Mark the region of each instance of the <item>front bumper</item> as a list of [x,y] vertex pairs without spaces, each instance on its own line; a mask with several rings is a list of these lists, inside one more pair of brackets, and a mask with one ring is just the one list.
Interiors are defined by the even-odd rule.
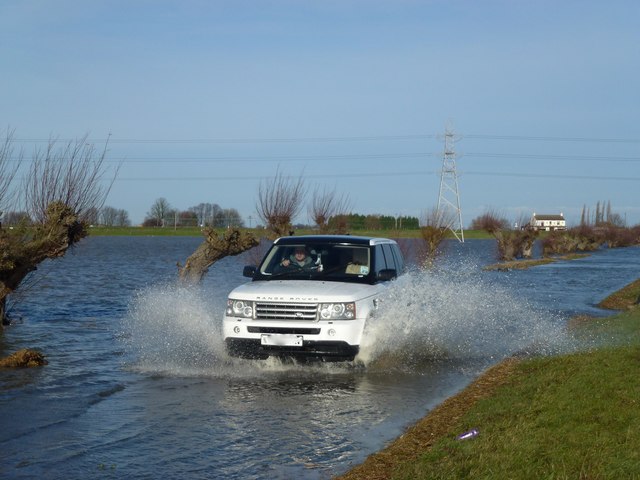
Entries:
[[260,339],[253,339],[229,337],[225,339],[226,348],[229,356],[254,359],[265,359],[270,356],[302,358],[316,358],[328,361],[350,361],[359,353],[359,345],[351,345],[343,341],[326,341],[304,340],[302,346],[263,345]]

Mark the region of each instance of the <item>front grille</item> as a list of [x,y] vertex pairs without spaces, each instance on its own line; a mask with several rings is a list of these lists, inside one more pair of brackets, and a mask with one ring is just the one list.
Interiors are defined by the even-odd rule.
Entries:
[[256,303],[255,307],[256,313],[256,319],[267,320],[299,320],[316,321],[317,315],[318,304],[284,303]]
[[320,328],[291,328],[269,327],[251,327],[250,325],[247,329],[249,333],[279,334],[309,335],[319,335],[321,330]]

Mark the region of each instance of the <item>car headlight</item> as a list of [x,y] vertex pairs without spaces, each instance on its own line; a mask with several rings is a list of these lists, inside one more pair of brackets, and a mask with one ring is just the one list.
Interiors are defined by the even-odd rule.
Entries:
[[234,316],[246,318],[253,318],[253,302],[249,301],[228,299],[226,312],[227,316]]
[[323,320],[350,320],[355,318],[356,312],[355,303],[351,302],[347,303],[340,303],[320,304],[320,318]]

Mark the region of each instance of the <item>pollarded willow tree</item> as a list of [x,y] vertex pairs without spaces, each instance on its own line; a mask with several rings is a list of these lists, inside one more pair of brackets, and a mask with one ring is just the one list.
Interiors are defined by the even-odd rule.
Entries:
[[238,255],[258,245],[259,241],[249,232],[241,230],[237,228],[231,228],[219,235],[213,228],[206,227],[203,232],[204,240],[194,252],[187,259],[184,266],[179,264],[178,267],[179,278],[182,284],[187,286],[199,284],[206,274],[211,266],[219,260],[228,256],[233,256]]
[[421,255],[423,259],[422,263],[425,268],[432,268],[437,257],[443,253],[441,246],[455,220],[455,214],[451,211],[439,210],[435,207],[426,212],[423,219],[423,224],[420,229],[422,244]]
[[[497,242],[498,258],[503,261],[510,261],[520,258],[532,258],[533,246],[538,234],[537,230],[532,229],[527,226],[519,229],[511,229],[507,220],[494,211],[489,211],[474,221],[475,228],[481,228],[485,230],[495,238]],[[523,217],[514,223],[522,226],[526,225],[526,221]]]
[[288,235],[292,229],[292,220],[301,211],[306,193],[306,188],[304,184],[302,176],[295,178],[283,175],[278,168],[273,178],[264,181],[259,185],[258,198],[256,209],[259,216],[265,224],[267,229],[276,237]]
[[[88,235],[87,217],[101,208],[117,175],[117,166],[110,179],[106,177],[107,170],[104,164],[108,141],[100,151],[85,136],[61,145],[57,139],[50,139],[45,149],[35,149],[28,163],[22,151],[16,154],[14,132],[8,129],[0,153],[0,209],[17,208],[27,213],[29,221],[11,229],[0,228],[0,315],[3,325],[9,323],[6,311],[7,299],[43,260],[63,257],[67,250]],[[22,181],[18,181],[17,172],[23,172]]]
[[[324,188],[317,187],[313,192],[311,201],[309,207],[309,216],[314,221],[321,233],[326,233],[330,231],[329,220],[334,217],[347,215],[351,207],[351,202],[347,194],[338,194],[335,188],[331,190]],[[335,229],[335,233],[346,233],[344,223],[338,223]]]

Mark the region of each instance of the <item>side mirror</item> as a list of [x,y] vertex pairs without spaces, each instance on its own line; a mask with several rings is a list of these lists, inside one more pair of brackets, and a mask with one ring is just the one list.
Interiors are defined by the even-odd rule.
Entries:
[[254,266],[245,266],[243,269],[243,276],[246,277],[253,278],[257,270],[258,269]]
[[394,269],[384,269],[379,271],[376,277],[378,281],[388,281],[396,278],[397,276],[397,271]]

